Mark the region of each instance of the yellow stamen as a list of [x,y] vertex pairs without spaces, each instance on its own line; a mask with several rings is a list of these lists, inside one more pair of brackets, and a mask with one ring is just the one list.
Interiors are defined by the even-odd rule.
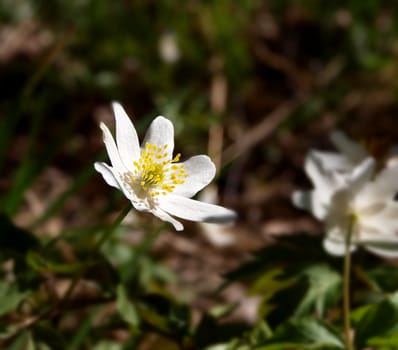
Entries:
[[135,192],[138,190],[142,193],[146,193],[150,196],[153,197],[170,193],[175,189],[176,185],[183,184],[188,176],[184,168],[184,164],[176,164],[180,159],[181,155],[179,152],[173,159],[167,159],[168,155],[166,151],[169,145],[158,146],[147,142],[144,149],[141,152],[141,156],[139,160],[134,162],[133,164],[135,168],[132,173],[127,174],[125,179]]

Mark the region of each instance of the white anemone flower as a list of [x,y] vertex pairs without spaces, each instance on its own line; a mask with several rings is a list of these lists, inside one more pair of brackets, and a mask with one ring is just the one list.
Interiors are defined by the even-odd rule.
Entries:
[[[385,139],[377,140],[372,140],[376,143],[370,142],[367,145],[356,142],[347,137],[342,131],[333,131],[330,136],[330,140],[338,152],[312,151],[313,155],[319,159],[325,169],[342,173],[352,171],[354,167],[371,155],[370,149],[371,151],[373,148],[374,153],[378,153],[382,148],[378,149],[378,146],[383,146]],[[382,157],[377,157],[379,162],[383,163],[386,167],[398,165],[398,148],[396,145],[388,149],[384,150],[387,152],[380,154]]]
[[310,151],[307,156],[305,162],[305,171],[314,185],[314,189],[310,191],[295,191],[292,196],[293,204],[299,208],[308,210],[318,219],[322,221],[327,217],[334,194],[339,190],[348,186],[352,183],[356,183],[358,177],[362,178],[362,173],[366,173],[371,170],[373,174],[374,164],[373,159],[367,158],[349,172],[348,168],[343,172],[341,168],[337,169],[333,167],[332,170],[325,166],[325,159],[319,156],[318,151]]
[[294,192],[293,201],[296,206],[308,210],[317,218],[325,223],[326,235],[324,242],[324,247],[329,254],[340,256],[344,255],[347,235],[351,229],[350,252],[360,246],[378,255],[389,257],[398,257],[398,202],[394,200],[394,196],[398,189],[398,166],[387,167],[374,178],[375,162],[373,158],[367,158],[354,167],[352,171],[343,174],[336,171],[325,170],[322,163],[310,152],[306,162],[306,172],[313,182],[315,189],[307,192]]
[[316,157],[324,168],[331,171],[335,171],[343,173],[352,171],[354,167],[367,158],[369,154],[364,146],[359,143],[355,142],[349,138],[341,131],[333,131],[330,136],[330,140],[337,150],[339,152],[315,151],[311,151],[313,157]]
[[174,141],[174,130],[172,122],[161,116],[155,118],[149,127],[141,147],[134,126],[122,106],[114,101],[112,105],[115,117],[116,127],[116,142],[108,128],[102,123],[100,124],[106,149],[111,162],[111,166],[102,162],[95,162],[95,169],[100,172],[107,184],[120,190],[131,202],[135,209],[139,211],[149,212],[163,220],[171,223],[177,231],[183,230],[183,225],[172,216],[175,216],[186,220],[219,223],[231,222],[236,216],[235,212],[220,206],[205,203],[190,199],[213,179],[215,175],[215,166],[208,156],[200,155],[192,157],[184,162],[180,162],[180,153],[173,157]]

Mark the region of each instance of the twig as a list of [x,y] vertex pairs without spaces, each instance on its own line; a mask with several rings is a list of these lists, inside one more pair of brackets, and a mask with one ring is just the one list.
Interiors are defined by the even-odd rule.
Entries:
[[299,104],[299,100],[295,99],[283,104],[270,113],[269,115],[265,116],[261,122],[249,130],[233,144],[224,150],[223,155],[223,163],[226,164],[232,161],[239,156],[248,151],[253,147],[271,134],[281,123],[287,119]]

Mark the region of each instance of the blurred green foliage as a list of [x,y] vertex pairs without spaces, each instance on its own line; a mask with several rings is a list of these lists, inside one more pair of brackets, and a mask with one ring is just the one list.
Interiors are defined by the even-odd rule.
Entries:
[[[104,217],[121,205],[119,194],[106,194],[106,203],[91,207],[91,200],[98,191],[91,163],[104,157],[97,124],[112,99],[124,102],[140,132],[156,114],[164,114],[173,121],[184,157],[207,148],[209,128],[220,126],[225,129],[223,141],[243,147],[239,142],[245,135],[244,131],[261,124],[264,115],[292,100],[298,102],[277,130],[272,143],[248,151],[233,164],[225,164],[217,181],[221,187],[234,182],[234,176],[244,168],[243,181],[233,189],[238,192],[249,183],[266,181],[278,176],[285,163],[298,163],[285,141],[301,133],[306,141],[295,151],[302,154],[307,146],[323,140],[312,141],[311,136],[325,131],[321,122],[334,127],[351,121],[351,128],[371,135],[377,129],[357,122],[371,110],[376,119],[397,112],[397,63],[398,5],[396,1],[241,0],[237,1],[107,0],[0,0],[0,276],[0,346],[5,349],[83,349],[106,350],[149,349],[265,350],[294,348],[307,349],[342,349],[341,314],[341,261],[327,256],[323,251],[318,237],[299,235],[278,240],[271,246],[254,253],[250,260],[225,276],[227,285],[241,280],[248,285],[249,293],[262,296],[256,323],[224,321],[235,308],[235,304],[197,314],[197,310],[166,288],[179,277],[151,254],[151,248],[164,227],[150,223],[141,227],[143,239],[133,244],[125,237],[133,229],[125,224],[115,227],[112,236],[100,250],[94,250],[101,234],[108,226]],[[352,316],[357,332],[355,339],[356,347],[398,348],[397,269],[390,264],[359,254],[353,272],[353,294],[355,306]],[[39,179],[51,167],[69,175],[69,182],[56,196],[49,198],[45,181],[40,193],[44,199],[44,210],[26,220],[23,229],[12,222],[19,214],[27,212],[26,197]],[[43,225],[59,215],[73,197],[84,195],[89,198],[78,212],[63,216],[61,229],[54,238],[42,235]],[[226,104],[215,108],[212,88],[219,77],[226,85]],[[74,280],[88,282],[66,300],[59,299],[60,290]],[[398,137],[398,131],[387,122],[380,128]],[[241,209],[242,221],[249,217],[251,207]]]

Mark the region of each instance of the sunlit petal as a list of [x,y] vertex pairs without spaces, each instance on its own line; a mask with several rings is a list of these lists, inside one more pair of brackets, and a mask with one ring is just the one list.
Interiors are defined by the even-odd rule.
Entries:
[[110,166],[105,163],[101,162],[96,162],[94,165],[95,169],[102,175],[104,179],[107,184],[118,189],[121,189],[118,182],[115,177]]
[[236,219],[236,213],[233,211],[220,206],[214,205],[171,194],[159,198],[159,206],[165,211],[174,216],[193,221],[200,221],[214,223],[226,223],[231,222]]
[[145,136],[144,140],[142,144],[142,148],[145,148],[145,144],[148,143],[154,145],[158,147],[165,147],[165,151],[167,154],[168,159],[171,159],[173,155],[174,145],[174,129],[173,125],[170,120],[167,119],[162,116],[159,116],[153,120],[148,129]]
[[151,212],[156,216],[160,218],[162,220],[171,223],[174,227],[176,231],[182,231],[184,228],[183,224],[182,224],[178,221],[169,215],[164,211],[161,209],[157,207],[158,208],[154,208]]
[[177,185],[173,193],[186,197],[192,197],[199,191],[209,184],[214,177],[216,172],[215,165],[208,156],[202,155],[192,157],[183,163],[185,171],[188,176],[185,179],[184,183]]
[[103,132],[103,140],[106,147],[107,153],[113,167],[117,169],[118,171],[123,172],[127,170],[121,160],[120,155],[115,142],[111,133],[104,123],[100,123],[100,127]]
[[141,154],[138,138],[136,131],[131,121],[122,106],[118,102],[113,102],[112,105],[115,117],[116,125],[116,137],[117,147],[122,161],[127,169],[131,171],[134,168],[133,163],[139,159]]

